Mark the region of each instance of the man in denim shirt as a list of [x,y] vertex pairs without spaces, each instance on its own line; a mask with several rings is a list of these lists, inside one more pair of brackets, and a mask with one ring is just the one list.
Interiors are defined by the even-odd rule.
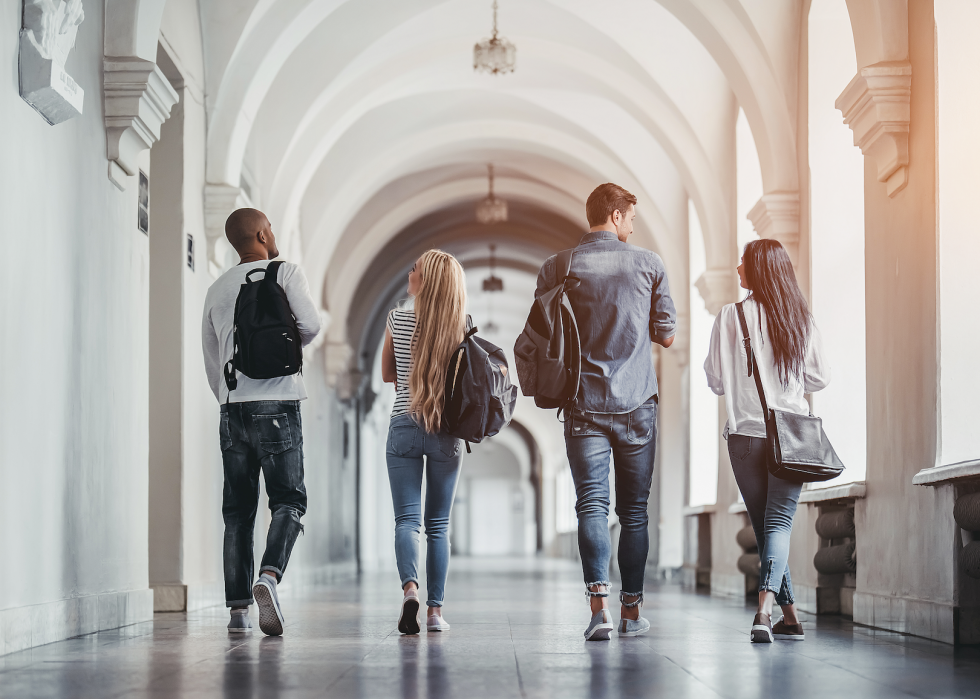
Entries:
[[[597,187],[587,200],[586,213],[591,228],[575,249],[570,274],[581,282],[567,294],[575,314],[581,338],[581,383],[577,402],[565,425],[566,450],[577,494],[578,540],[593,618],[585,633],[586,640],[607,640],[614,627],[608,607],[608,571],[611,547],[608,525],[610,453],[615,463],[616,510],[621,526],[618,560],[622,577],[620,636],[636,636],[649,630],[650,623],[639,615],[649,543],[647,506],[655,461],[658,400],[658,385],[652,357],[652,342],[669,348],[675,335],[676,315],[662,260],[656,253],[626,243],[633,230],[636,198],[622,187],[609,183]],[[555,255],[547,260],[538,274],[536,298],[556,285]]]

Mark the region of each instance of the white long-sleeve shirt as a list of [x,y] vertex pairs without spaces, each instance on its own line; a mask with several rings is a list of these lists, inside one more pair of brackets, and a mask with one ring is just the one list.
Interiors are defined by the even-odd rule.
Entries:
[[[762,409],[754,378],[749,376],[747,370],[747,358],[735,304],[725,305],[716,318],[704,367],[709,388],[717,395],[724,395],[728,419],[724,433],[726,437],[729,433],[757,437],[766,437],[766,430]],[[765,317],[763,312],[760,332],[760,306],[750,296],[743,304],[749,334],[769,408],[805,415],[809,414],[809,407],[804,394],[819,391],[830,383],[830,368],[823,350],[819,329],[813,324],[805,359],[805,367],[802,380],[791,375],[787,386],[783,387],[779,380]]]
[[[206,372],[210,386],[219,403],[224,403],[228,395],[222,367],[233,357],[234,311],[238,294],[248,272],[260,268],[264,269],[271,261],[263,260],[238,265],[228,270],[210,286],[205,301],[202,326],[202,341]],[[277,280],[285,291],[291,311],[295,318],[303,346],[308,345],[320,331],[320,317],[310,293],[307,280],[301,268],[293,263],[285,262],[279,268]],[[301,373],[269,379],[252,379],[236,371],[238,381],[237,388],[231,392],[230,402],[246,402],[264,400],[305,400],[307,394]],[[256,274],[252,281],[257,281],[261,278]]]

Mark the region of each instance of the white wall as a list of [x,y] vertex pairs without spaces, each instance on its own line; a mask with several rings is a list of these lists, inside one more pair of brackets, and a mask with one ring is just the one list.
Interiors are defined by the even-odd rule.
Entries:
[[864,480],[866,470],[866,363],[865,340],[864,168],[862,152],[853,145],[853,135],[833,103],[857,72],[852,32],[845,0],[813,0],[809,16],[809,158],[811,177],[811,306],[832,371],[831,385],[812,396],[812,404],[847,471],[828,485]]
[[969,0],[934,0],[938,35],[939,229],[941,383],[941,464],[980,459],[980,408],[976,399],[980,391],[980,373],[977,369],[977,349],[980,345],[980,324],[978,320],[977,299],[980,294],[976,265],[980,257],[980,239],[976,203],[980,179],[975,168],[980,152],[980,137],[976,125],[976,116],[980,107],[980,81],[976,69],[980,62],[980,45],[976,37],[976,29],[980,24],[980,4]]
[[0,205],[5,221],[0,238],[10,264],[2,277],[0,372],[0,483],[0,558],[30,568],[21,575],[5,575],[0,606],[0,653],[151,616],[153,599],[147,583],[147,527],[148,239],[137,228],[136,186],[120,193],[108,180],[101,98],[103,22],[102,3],[90,2],[66,69],[85,91],[84,115],[52,128],[19,95],[16,58],[22,3],[9,1],[0,8],[0,53],[7,58],[0,82],[0,121],[5,139],[0,163]]
[[[691,355],[690,408],[689,494],[687,503],[691,506],[716,503],[718,468],[718,451],[721,428],[718,418],[718,398],[707,386],[703,365],[707,356],[714,316],[707,310],[700,294],[692,284],[690,295],[690,351]],[[689,206],[689,243],[690,279],[695,282],[707,268],[701,224],[692,202]]]
[[[756,240],[760,237],[748,217],[749,212],[763,196],[763,188],[761,168],[753,135],[744,111],[739,108],[735,131],[736,149],[736,207],[737,257],[740,261],[746,243]],[[740,293],[743,298],[746,292],[740,289]]]

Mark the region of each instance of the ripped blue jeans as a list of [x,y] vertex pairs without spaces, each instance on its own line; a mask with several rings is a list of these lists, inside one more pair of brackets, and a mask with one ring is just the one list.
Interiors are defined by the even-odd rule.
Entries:
[[304,482],[303,435],[299,401],[253,401],[221,405],[220,418],[220,442],[224,471],[224,479],[222,512],[225,526],[223,552],[226,607],[241,607],[253,604],[251,588],[254,574],[253,539],[259,496],[259,474],[263,472],[271,517],[259,573],[272,571],[281,580],[297,538],[303,528],[300,520],[307,510],[307,495]]
[[735,478],[744,500],[747,512],[756,537],[761,563],[759,591],[770,591],[776,594],[775,603],[781,606],[795,603],[788,564],[792,526],[802,487],[802,483],[796,483],[776,478],[768,472],[766,462],[765,439],[730,433],[728,440],[728,448]]

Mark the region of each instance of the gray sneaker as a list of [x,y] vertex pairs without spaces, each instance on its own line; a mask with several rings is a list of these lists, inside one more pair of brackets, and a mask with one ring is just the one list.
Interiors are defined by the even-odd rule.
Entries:
[[247,609],[243,610],[232,610],[230,621],[227,627],[229,633],[243,633],[250,632],[252,628]]
[[614,628],[609,610],[607,609],[602,609],[594,615],[588,627],[584,633],[586,641],[604,641],[610,639],[610,635]]
[[622,637],[631,637],[638,636],[647,632],[651,627],[650,622],[641,616],[636,620],[632,620],[623,618],[620,623],[618,633]]
[[274,579],[263,574],[252,588],[252,593],[259,610],[259,626],[264,633],[271,636],[278,636],[283,634],[284,620],[279,603],[276,591],[276,583]]

